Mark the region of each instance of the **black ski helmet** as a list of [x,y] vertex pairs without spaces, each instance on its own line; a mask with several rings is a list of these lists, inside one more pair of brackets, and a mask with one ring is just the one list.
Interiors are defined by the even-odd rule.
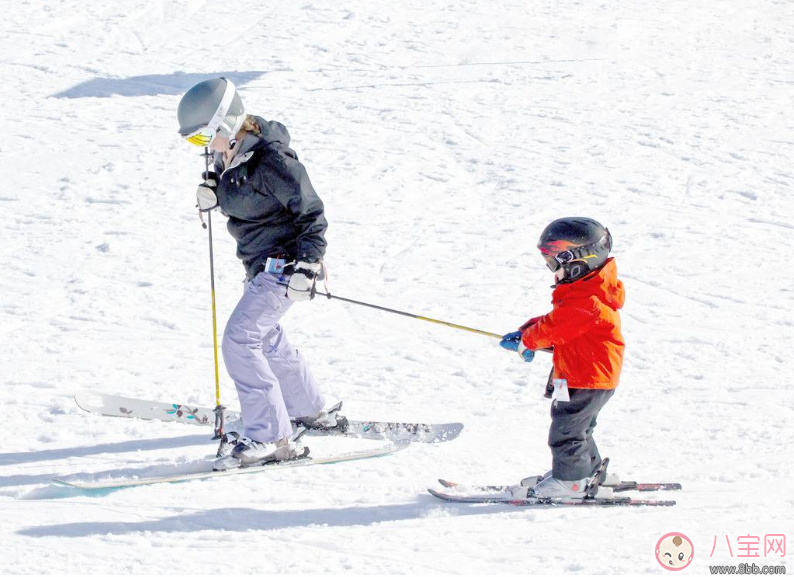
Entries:
[[537,246],[546,261],[548,267],[554,272],[561,268],[565,271],[563,277],[558,283],[570,283],[604,266],[612,246],[612,238],[607,228],[593,219],[582,217],[566,217],[554,221],[547,226],[542,233]]
[[230,139],[234,138],[245,120],[245,109],[233,83],[228,79],[221,77],[200,82],[188,90],[179,102],[177,113],[179,124],[179,134],[186,138],[189,142],[201,146],[208,146],[215,134],[220,132]]

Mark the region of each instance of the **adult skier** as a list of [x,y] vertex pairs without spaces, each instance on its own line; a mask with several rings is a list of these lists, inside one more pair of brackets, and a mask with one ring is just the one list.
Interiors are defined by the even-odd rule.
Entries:
[[179,134],[189,143],[212,150],[214,170],[204,174],[197,191],[198,208],[202,213],[217,208],[228,218],[227,228],[237,243],[237,254],[246,269],[245,292],[227,322],[222,341],[222,353],[227,370],[237,389],[245,428],[243,437],[233,441],[229,456],[216,462],[216,468],[232,468],[264,462],[293,459],[306,454],[307,450],[294,441],[291,416],[309,428],[345,428],[347,421],[338,414],[323,412],[325,400],[304,358],[290,343],[279,321],[294,302],[313,299],[316,279],[323,277],[323,259],[326,247],[324,207],[296,154],[289,146],[290,136],[283,124],[247,114],[234,84],[225,77],[199,82],[185,93],[178,106]]
[[[576,499],[585,497],[587,488],[603,463],[592,435],[599,412],[613,395],[619,381],[625,344],[621,332],[619,310],[624,304],[625,294],[622,282],[618,280],[615,259],[608,257],[612,247],[612,236],[604,226],[590,218],[572,217],[555,220],[545,228],[537,245],[548,267],[555,274],[555,284],[552,296],[553,310],[548,314],[530,319],[517,331],[504,335],[501,345],[508,350],[517,351],[524,361],[532,362],[535,350],[553,347],[553,377],[555,396],[551,409],[551,424],[548,443],[552,452],[552,470],[542,476],[528,477],[513,489],[514,496],[521,498],[531,497]],[[610,484],[617,483],[617,477],[611,477]]]

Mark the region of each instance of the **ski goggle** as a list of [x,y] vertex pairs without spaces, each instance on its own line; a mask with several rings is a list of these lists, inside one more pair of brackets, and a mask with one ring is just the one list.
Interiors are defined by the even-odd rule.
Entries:
[[201,127],[185,136],[186,141],[197,146],[204,147],[208,147],[216,135],[220,133],[228,136],[228,130],[224,124],[227,115],[235,94],[235,87],[231,81],[227,80],[224,94],[215,112],[210,120],[205,126]]
[[547,266],[552,272],[556,272],[561,266],[575,260],[575,256],[571,250],[566,250],[555,254],[541,253],[546,262]]
[[215,137],[221,131],[221,127],[213,128],[208,126],[199,129],[190,134],[185,137],[186,141],[194,145],[201,147],[208,147]]
[[571,248],[557,252],[551,252],[549,248],[545,247],[539,247],[542,255],[546,262],[547,266],[552,272],[556,272],[560,267],[569,263],[575,260],[585,260],[598,258],[599,253],[605,251],[607,255],[612,247],[612,237],[607,228],[604,235],[598,241],[587,245],[579,246],[572,246],[568,244]]

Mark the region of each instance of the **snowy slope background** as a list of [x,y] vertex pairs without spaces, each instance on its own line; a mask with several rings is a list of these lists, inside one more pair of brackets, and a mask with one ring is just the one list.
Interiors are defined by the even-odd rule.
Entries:
[[[8,0],[0,23],[2,122],[0,369],[5,432],[0,453],[0,573],[628,573],[662,573],[652,550],[662,534],[681,530],[695,543],[695,560],[685,573],[707,572],[708,563],[731,563],[724,537],[794,532],[792,518],[794,275],[789,256],[794,225],[794,4],[769,0],[571,1],[235,2],[161,1],[33,3]],[[548,469],[548,403],[541,395],[551,361],[545,354],[527,367],[488,338],[322,299],[293,307],[283,324],[312,365],[329,399],[342,399],[350,417],[465,422],[463,435],[450,444],[422,445],[380,460],[88,495],[51,486],[53,476],[137,467],[210,453],[207,429],[91,416],[76,408],[71,397],[80,388],[165,401],[214,404],[207,237],[192,207],[203,159],[176,135],[176,107],[182,92],[200,80],[222,75],[235,81],[249,111],[284,123],[327,208],[331,292],[502,334],[549,308],[551,276],[533,247],[543,226],[558,216],[589,215],[609,225],[628,299],[623,315],[627,351],[621,387],[601,416],[596,437],[614,472],[635,480],[681,481],[685,486],[674,509],[540,510],[445,505],[424,492],[438,478],[507,483]],[[215,216],[215,249],[219,333],[240,294],[243,273],[220,215]],[[223,374],[222,400],[236,407],[235,387]]]

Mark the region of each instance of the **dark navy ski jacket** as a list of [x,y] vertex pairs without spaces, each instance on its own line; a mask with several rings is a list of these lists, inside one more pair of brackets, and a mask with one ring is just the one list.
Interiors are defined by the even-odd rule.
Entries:
[[219,175],[217,194],[221,212],[228,217],[227,228],[237,243],[237,255],[243,262],[249,279],[261,271],[268,257],[282,256],[290,260],[317,262],[323,259],[326,246],[324,235],[327,228],[323,204],[313,187],[304,166],[300,163],[295,152],[289,148],[290,137],[286,128],[280,123],[255,117],[261,129],[261,135],[247,134],[229,168],[224,171],[222,154],[216,153],[214,157],[215,172]]

